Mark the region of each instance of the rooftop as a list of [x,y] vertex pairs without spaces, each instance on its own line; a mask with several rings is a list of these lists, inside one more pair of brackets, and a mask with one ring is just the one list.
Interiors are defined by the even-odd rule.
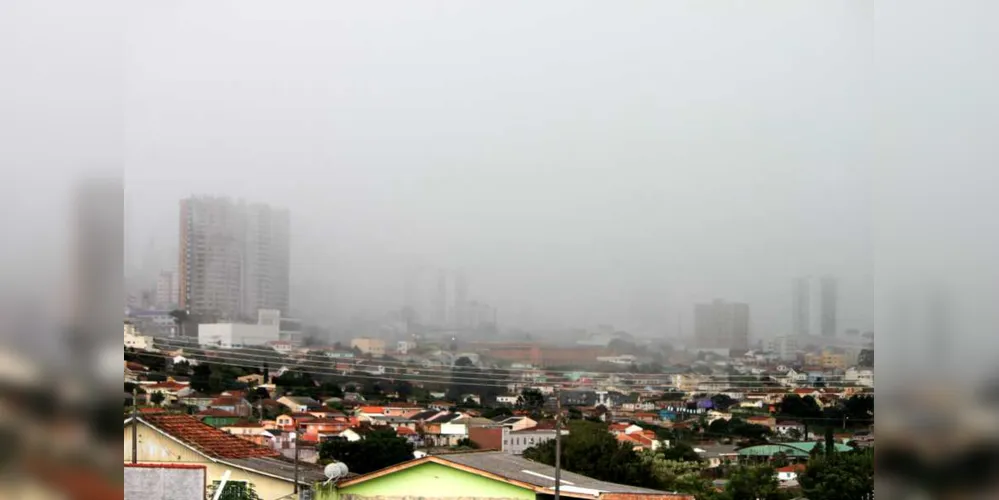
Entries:
[[279,455],[277,451],[257,445],[204,423],[190,415],[152,414],[139,417],[139,421],[151,426],[193,448],[213,458],[240,458],[273,457]]

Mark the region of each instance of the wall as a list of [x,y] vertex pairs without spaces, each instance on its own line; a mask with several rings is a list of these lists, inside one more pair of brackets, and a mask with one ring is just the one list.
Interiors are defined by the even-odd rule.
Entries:
[[224,323],[214,323],[212,324],[198,324],[198,342],[202,345],[219,345],[226,348],[242,345],[262,345],[268,342],[279,340],[278,325],[267,325]]
[[361,500],[370,499],[389,500],[409,498],[434,499],[492,499],[535,500],[535,493],[531,490],[491,479],[435,463],[425,463],[329,493],[317,492],[316,500]]
[[124,500],[204,500],[207,487],[206,467],[198,465],[171,465],[157,466],[125,464],[123,481]]
[[[139,425],[138,432],[138,463],[159,463],[204,465],[207,473],[207,484],[220,480],[226,470],[231,471],[230,481],[246,481],[254,484],[258,495],[265,499],[279,498],[293,492],[293,482],[266,476],[212,461],[182,445],[176,441],[145,425]],[[124,463],[131,463],[131,427],[125,426],[123,431]]]
[[479,449],[488,450],[502,450],[504,431],[503,427],[474,427],[469,429],[469,439],[478,445]]

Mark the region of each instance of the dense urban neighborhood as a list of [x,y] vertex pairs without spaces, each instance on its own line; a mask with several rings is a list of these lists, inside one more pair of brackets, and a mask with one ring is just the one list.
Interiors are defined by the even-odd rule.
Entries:
[[[390,496],[406,483],[445,470],[457,488],[519,488],[539,498],[554,494],[557,449],[560,494],[594,499],[636,494],[643,498],[741,499],[863,499],[873,491],[874,404],[873,375],[868,352],[860,349],[848,364],[845,349],[798,353],[792,361],[770,351],[723,352],[717,349],[679,349],[645,343],[620,334],[602,340],[592,336],[574,345],[479,340],[463,341],[447,335],[390,341],[366,337],[329,345],[274,340],[262,345],[225,345],[200,342],[194,337],[143,335],[133,324],[125,323],[125,464],[146,472],[155,464],[204,465],[207,482],[233,498],[275,498],[298,491],[338,498],[356,494]],[[328,477],[329,464],[342,464],[346,472]]]

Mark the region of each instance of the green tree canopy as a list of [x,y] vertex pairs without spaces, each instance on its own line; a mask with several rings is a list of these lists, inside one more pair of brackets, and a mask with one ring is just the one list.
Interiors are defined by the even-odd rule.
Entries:
[[811,458],[805,471],[797,477],[801,487],[803,495],[810,500],[850,500],[866,498],[873,493],[874,483],[874,474],[873,455],[867,451],[856,451],[847,453],[838,453],[827,456],[816,455]]
[[[570,433],[562,439],[562,466],[567,470],[602,480],[637,486],[655,487],[657,483],[648,467],[630,446],[621,444],[609,433],[605,424],[581,420],[574,420],[569,423]],[[555,441],[551,440],[538,446],[525,450],[523,457],[550,465],[555,465]]]
[[413,445],[404,438],[396,436],[393,431],[384,429],[374,429],[366,435],[363,439],[353,442],[342,439],[331,440],[320,444],[319,451],[320,459],[325,461],[336,460],[345,463],[351,472],[362,474],[374,471],[413,459]]

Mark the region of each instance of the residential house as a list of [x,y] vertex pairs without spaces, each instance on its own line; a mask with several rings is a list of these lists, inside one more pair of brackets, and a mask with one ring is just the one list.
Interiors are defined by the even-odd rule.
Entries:
[[629,422],[622,422],[620,423],[614,423],[609,426],[608,429],[610,433],[615,435],[620,434],[629,434],[643,431],[644,429],[637,425],[633,424]]
[[749,416],[744,420],[750,424],[761,425],[767,427],[772,430],[776,430],[776,420],[774,417],[762,416]]
[[231,425],[241,421],[241,417],[231,412],[225,410],[209,408],[198,413],[197,413],[196,417],[205,423],[214,427],[219,428]]
[[207,408],[227,411],[239,417],[248,418],[252,416],[253,409],[251,405],[246,399],[241,396],[233,395],[223,395],[211,401]]
[[273,442],[275,435],[273,431],[266,428],[263,424],[255,422],[239,422],[235,424],[219,427],[224,431],[261,446],[273,448]]
[[347,430],[351,427],[351,422],[345,418],[337,419],[319,419],[304,421],[301,426],[301,432],[303,440],[314,442],[320,442],[324,437],[331,436],[336,436]]
[[166,381],[157,383],[143,385],[142,389],[146,391],[147,403],[153,393],[160,392],[165,396],[164,404],[171,404],[175,403],[181,398],[193,392],[193,390],[188,383],[177,382],[172,377]]
[[[272,449],[260,446],[224,431],[212,427],[188,415],[153,414],[125,420],[123,431],[124,462],[129,463],[133,461],[132,426],[137,437],[135,461],[140,464],[179,464],[204,465],[206,472],[206,481],[208,485],[218,482],[226,475],[231,483],[251,483],[261,498],[279,498],[290,496],[295,489],[295,468],[291,462],[281,458],[280,453]],[[326,479],[320,467],[300,463],[297,473],[299,488],[307,488]]]
[[297,413],[306,412],[312,410],[318,410],[322,408],[320,402],[309,397],[293,396],[283,396],[276,401],[288,408],[293,412]]
[[[522,454],[527,449],[555,439],[557,435],[554,428],[546,429],[530,429],[518,431],[513,431],[508,428],[504,427],[501,430],[502,445],[501,452],[518,455]],[[560,433],[564,436],[569,434],[569,429],[562,429]]]
[[248,384],[249,386],[254,387],[262,385],[266,382],[263,374],[249,374],[243,376],[237,377],[237,381]]
[[493,419],[498,425],[510,428],[511,431],[518,431],[530,429],[538,425],[538,422],[526,416],[507,416],[505,417],[498,417]]
[[[337,483],[334,491],[318,496],[316,500],[330,500],[338,498],[399,498],[411,496],[415,492],[459,492],[463,498],[501,498],[523,500],[538,500],[550,498],[554,495],[554,468],[507,453],[492,451],[443,455],[430,455]],[[693,495],[679,494],[600,481],[578,474],[562,470],[560,488],[563,496],[586,500],[694,500]]]
[[776,469],[776,473],[778,481],[783,484],[792,483],[797,483],[798,476],[807,468],[805,464],[792,464],[787,466],[778,468]]
[[792,435],[792,431],[796,432],[799,439],[804,436],[805,426],[799,422],[793,421],[779,421],[776,425],[775,430],[777,434],[787,437]]
[[512,395],[500,395],[496,397],[496,401],[498,404],[512,406],[516,405],[518,401],[519,395],[514,394]]
[[739,455],[735,445],[698,445],[693,449],[700,457],[705,464],[705,468],[715,468],[728,463],[736,462]]
[[290,415],[280,415],[275,418],[275,424],[277,428],[285,431],[292,432],[299,431],[303,428],[305,423],[317,419],[309,413],[294,413]]
[[661,443],[657,438],[655,432],[651,430],[644,430],[642,431],[629,434],[623,433],[616,434],[616,438],[618,442],[632,446],[632,449],[636,451],[645,450],[650,450],[654,451],[660,448]]

